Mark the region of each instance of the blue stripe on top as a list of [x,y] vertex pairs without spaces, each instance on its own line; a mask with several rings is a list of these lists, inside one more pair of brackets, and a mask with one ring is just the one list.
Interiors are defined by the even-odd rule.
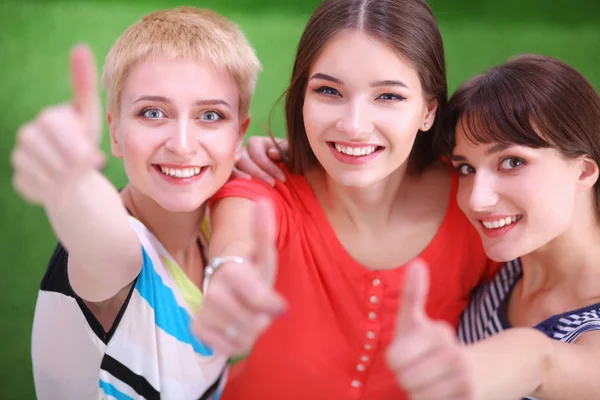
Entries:
[[199,341],[194,335],[191,330],[191,320],[187,311],[177,303],[175,296],[172,289],[165,285],[160,275],[155,271],[152,260],[142,246],[143,258],[143,266],[135,286],[135,288],[154,310],[156,325],[161,329],[181,342],[191,345],[196,353],[206,356],[213,356],[213,350]]
[[99,387],[103,390],[106,395],[113,397],[118,400],[134,400],[133,398],[124,393],[120,391],[113,385],[100,379],[99,382]]

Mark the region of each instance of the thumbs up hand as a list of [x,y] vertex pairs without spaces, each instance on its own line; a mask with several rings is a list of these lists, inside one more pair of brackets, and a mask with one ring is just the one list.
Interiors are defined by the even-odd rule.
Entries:
[[[204,300],[193,324],[194,331],[200,340],[221,354],[238,356],[247,354],[257,339],[271,324],[275,318],[283,313],[287,306],[282,296],[275,291],[273,287],[277,266],[276,231],[272,205],[267,201],[259,201],[253,207],[254,220],[252,225],[253,245],[249,253],[250,257],[246,260],[237,257],[231,262],[224,262],[214,268],[214,274],[210,277],[204,293]],[[232,259],[225,256],[223,260]]]
[[28,201],[45,206],[52,201],[59,201],[70,193],[82,177],[91,170],[95,170],[104,164],[105,158],[99,147],[101,132],[101,109],[97,85],[97,72],[92,52],[86,46],[78,46],[72,51],[71,62],[72,102],[65,104],[46,108],[41,111],[36,119],[22,126],[17,134],[17,143],[12,153],[12,163],[14,170],[13,183],[18,193]]
[[396,335],[387,350],[387,361],[390,368],[396,375],[398,384],[409,393],[411,400],[463,399],[469,400],[474,398],[474,388],[473,375],[466,350],[458,341],[455,330],[446,322],[433,320],[428,317],[425,309],[429,288],[429,273],[427,265],[418,259],[408,264],[402,291],[402,300],[397,321]]

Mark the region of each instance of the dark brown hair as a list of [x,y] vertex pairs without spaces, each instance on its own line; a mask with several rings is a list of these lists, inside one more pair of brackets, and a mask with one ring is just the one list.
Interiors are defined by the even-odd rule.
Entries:
[[[537,148],[554,148],[567,158],[576,158],[587,154],[600,166],[600,97],[592,85],[575,69],[555,58],[536,55],[521,55],[466,82],[456,92],[449,101],[446,130],[436,140],[436,145],[443,154],[450,155],[455,145],[457,124],[461,124],[467,139],[474,143],[492,143],[513,144]],[[600,217],[600,180],[594,186],[597,213]]]
[[423,90],[431,99],[435,98],[438,102],[435,121],[430,131],[418,134],[409,159],[409,168],[418,173],[438,159],[439,153],[434,152],[433,137],[439,133],[441,118],[447,103],[447,86],[443,42],[432,11],[424,0],[325,0],[317,8],[310,19],[299,42],[290,85],[286,91],[285,109],[290,158],[289,165],[293,172],[301,174],[317,162],[306,135],[302,112],[305,92],[309,71],[324,47],[334,36],[345,30],[358,30],[384,43],[404,57],[418,72]]

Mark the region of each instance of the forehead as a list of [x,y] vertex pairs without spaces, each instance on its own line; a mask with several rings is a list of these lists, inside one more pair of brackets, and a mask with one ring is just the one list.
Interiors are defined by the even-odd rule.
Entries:
[[503,141],[494,141],[490,134],[486,135],[478,135],[465,122],[462,118],[457,124],[455,130],[455,146],[453,150],[453,154],[459,153],[462,155],[475,152],[487,155],[503,151],[504,150],[516,146],[514,143]]
[[194,101],[202,99],[224,99],[235,108],[239,101],[239,88],[231,75],[223,68],[217,68],[211,65],[192,60],[177,59],[173,60],[161,59],[152,59],[138,63],[131,68],[124,82],[122,97],[123,101],[133,101],[141,95],[152,95],[169,97],[173,99],[190,100]]
[[346,82],[355,82],[377,80],[399,79],[406,83],[412,91],[420,88],[419,74],[407,60],[385,43],[363,32],[352,30],[341,32],[332,38],[324,47],[321,53],[312,66],[311,73],[318,72],[328,73]]
[[495,160],[500,156],[512,155],[518,157],[524,157],[527,159],[535,159],[547,166],[561,167],[566,163],[572,161],[562,155],[558,150],[552,147],[534,147],[516,143],[513,141],[477,141],[477,137],[470,132],[468,127],[458,124],[456,130],[456,136],[455,147],[452,153],[453,160],[457,162],[468,160],[470,162],[474,162],[486,160]]

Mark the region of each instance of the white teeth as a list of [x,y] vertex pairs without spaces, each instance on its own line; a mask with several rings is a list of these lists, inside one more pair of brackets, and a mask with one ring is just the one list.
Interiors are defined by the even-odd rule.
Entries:
[[511,224],[521,219],[520,215],[517,216],[507,217],[492,221],[482,221],[483,224],[485,228],[490,229],[495,229],[503,227]]
[[372,153],[376,150],[377,146],[350,147],[342,145],[335,143],[334,146],[337,151],[341,153],[353,156],[363,156],[368,155]]
[[202,169],[199,167],[193,167],[181,169],[170,168],[168,167],[159,166],[162,173],[169,176],[179,178],[189,178],[198,175]]

